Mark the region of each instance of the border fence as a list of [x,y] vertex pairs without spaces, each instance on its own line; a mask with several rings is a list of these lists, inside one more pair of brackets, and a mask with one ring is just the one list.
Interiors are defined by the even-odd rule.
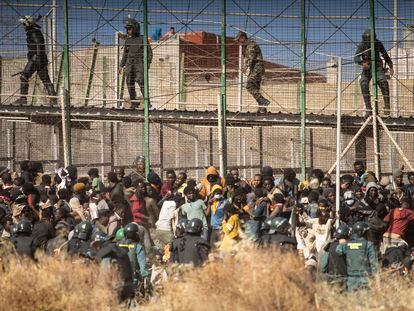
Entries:
[[[211,165],[219,166],[223,173],[229,168],[239,168],[243,177],[252,177],[264,165],[272,165],[280,173],[287,167],[292,167],[304,178],[311,167],[335,173],[337,169],[350,171],[355,160],[365,160],[368,168],[378,174],[392,174],[403,162],[409,170],[414,159],[414,121],[411,117],[414,104],[414,2],[398,0],[333,1],[313,0],[262,1],[246,0],[175,1],[169,0],[76,0],[18,1],[0,0],[0,116],[1,136],[0,163],[17,170],[20,161],[28,159],[42,162],[46,172],[71,163],[83,170],[98,166],[103,174],[116,167],[133,168],[133,161],[139,155],[146,155],[146,165],[162,173],[169,168],[186,171],[197,179],[204,174],[204,168]],[[27,105],[15,104],[20,95],[20,74],[27,62],[26,34],[19,21],[22,16],[33,16],[44,35],[49,74],[57,94],[58,105],[53,105],[37,73],[30,78]],[[152,60],[144,53],[144,95],[136,86],[141,108],[131,108],[125,74],[119,74],[126,35],[124,26],[127,18],[134,18],[139,22],[144,46],[152,49]],[[384,111],[384,100],[375,66],[371,67],[372,80],[370,85],[371,109],[366,111],[360,87],[361,66],[355,63],[354,56],[366,29],[371,33],[370,49],[375,60],[376,50],[375,36],[382,42],[393,63],[393,73],[381,57],[390,91],[391,112]],[[245,60],[243,49],[234,39],[238,31],[244,31],[261,49],[265,71],[262,78],[261,93],[271,101],[266,113],[257,113],[257,104],[246,88],[248,77],[243,71]]]

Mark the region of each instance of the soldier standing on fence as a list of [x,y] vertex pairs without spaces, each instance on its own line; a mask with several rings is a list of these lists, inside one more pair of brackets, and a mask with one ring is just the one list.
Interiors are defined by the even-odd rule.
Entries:
[[[144,47],[143,36],[140,35],[140,27],[138,21],[132,18],[128,18],[125,26],[128,36],[125,42],[122,60],[121,61],[119,73],[122,75],[124,70],[125,70],[127,86],[131,102],[131,108],[138,108],[139,104],[135,88],[135,84],[137,81],[143,97],[144,95]],[[152,60],[152,49],[148,43],[148,67]]]
[[265,70],[262,53],[260,48],[256,42],[248,38],[245,32],[240,31],[236,36],[235,39],[239,44],[243,45],[243,59],[244,57],[243,73],[246,73],[247,69],[249,69],[249,71],[247,79],[246,88],[248,91],[254,98],[257,102],[259,106],[259,112],[266,112],[266,108],[270,103],[270,101],[262,96],[260,92],[261,83]]
[[[26,95],[28,94],[29,86],[29,80],[34,73],[37,72],[46,89],[49,96],[57,96],[53,85],[50,79],[48,71],[48,61],[46,52],[44,36],[40,30],[40,26],[36,24],[37,21],[40,17],[35,20],[30,16],[24,16],[19,21],[25,27],[28,52],[27,55],[28,61],[24,69],[20,73],[20,79],[21,83],[20,90],[21,97],[13,103],[16,104],[23,105],[27,104],[27,99]],[[53,105],[57,104],[57,99],[53,97],[50,101]]]
[[[370,30],[366,30],[363,34],[361,43],[358,45],[354,60],[358,64],[362,66],[362,71],[360,81],[360,85],[368,116],[372,114],[372,110],[369,86],[370,81],[372,77],[371,74],[371,53]],[[375,37],[375,55],[377,70],[377,81],[382,93],[384,101],[384,114],[390,114],[390,94],[389,85],[385,75],[386,69],[380,56],[380,51],[389,69],[390,74],[394,75],[393,65],[392,61],[382,43],[382,42]]]

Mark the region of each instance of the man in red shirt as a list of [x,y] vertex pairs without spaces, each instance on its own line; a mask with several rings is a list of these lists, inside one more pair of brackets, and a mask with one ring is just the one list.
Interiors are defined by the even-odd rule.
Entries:
[[405,234],[410,223],[414,222],[414,211],[409,209],[410,205],[410,200],[407,198],[402,198],[400,207],[392,209],[386,217],[385,215],[384,221],[388,223],[388,227],[387,231],[383,234],[383,251],[385,251],[388,247],[393,246],[399,246],[403,244],[407,244],[404,240]]
[[145,227],[148,225],[148,217],[145,206],[145,202],[144,198],[146,191],[145,182],[142,180],[137,180],[136,183],[136,192],[129,198],[131,205],[131,210],[133,217],[133,221]]

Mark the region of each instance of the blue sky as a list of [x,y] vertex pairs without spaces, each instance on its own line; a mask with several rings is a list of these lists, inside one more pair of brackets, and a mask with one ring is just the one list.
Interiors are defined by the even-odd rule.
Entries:
[[[227,0],[227,10],[230,14],[227,18],[227,34],[232,37],[240,28],[255,36],[255,40],[260,43],[265,57],[272,61],[296,67],[299,65],[300,45],[300,0],[279,1],[273,0],[256,1],[252,0]],[[352,0],[348,1],[338,0],[306,0],[306,15],[312,17],[306,20],[308,45],[307,50],[309,68],[320,68],[329,57],[317,53],[340,55],[346,57],[352,56],[363,31],[369,27],[369,1]],[[142,22],[142,12],[128,12],[127,9],[142,9],[141,0],[69,0],[69,19],[70,43],[79,48],[90,46],[93,36],[103,44],[112,44],[115,30],[122,31],[124,21],[129,13]],[[220,0],[214,0],[149,0],[149,34],[159,27],[166,31],[171,25],[181,32],[200,31],[202,30],[220,34]],[[37,8],[16,6],[20,4],[51,4],[40,0],[14,0],[13,10],[7,3],[12,4],[11,0],[1,0],[0,53],[9,57],[11,50],[19,54],[25,52],[24,32],[18,25],[18,15],[34,14]],[[387,49],[392,48],[392,20],[382,19],[392,17],[393,7],[393,0],[376,0],[377,32]],[[414,18],[414,1],[399,0],[399,18]],[[58,10],[58,41],[62,43],[63,15],[61,5]],[[276,17],[262,16],[246,17],[245,12],[258,15],[269,14],[282,16]],[[408,24],[414,24],[414,21],[401,20],[398,25],[401,29]],[[45,6],[35,14],[46,14],[50,9]],[[118,12],[107,10],[111,8],[126,9]],[[352,14],[359,19],[346,20]],[[96,9],[81,9],[90,5]],[[196,14],[202,10],[209,15]],[[345,18],[330,18],[333,16],[342,16]],[[58,5],[62,4],[62,0],[57,0]],[[5,49],[9,52],[4,54]]]

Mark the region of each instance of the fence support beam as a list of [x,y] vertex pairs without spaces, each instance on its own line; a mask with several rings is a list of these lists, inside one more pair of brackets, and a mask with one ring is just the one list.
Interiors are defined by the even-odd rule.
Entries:
[[306,27],[305,4],[305,0],[300,0],[301,30],[301,66],[300,71],[301,75],[300,92],[300,102],[301,124],[300,133],[301,147],[300,151],[301,161],[301,180],[306,180]]
[[374,0],[370,0],[370,32],[371,54],[371,72],[372,78],[373,100],[374,104],[372,108],[373,120],[373,132],[374,154],[374,163],[375,173],[378,179],[380,176],[380,157],[379,134],[377,125],[378,103],[378,96],[377,73],[377,66],[375,36],[375,15]]
[[338,56],[337,65],[337,120],[336,143],[336,197],[337,225],[339,225],[340,193],[340,181],[341,167],[340,163],[341,159],[341,117],[342,95],[342,58]]
[[389,137],[391,141],[394,145],[398,153],[399,153],[403,160],[407,165],[410,169],[410,171],[414,171],[414,169],[407,157],[405,155],[401,148],[395,140],[386,125],[383,121],[381,117],[377,116],[377,118],[379,122],[383,128],[385,132]]
[[148,64],[149,66],[148,57],[148,48],[150,48],[148,42],[148,0],[143,0],[143,21],[144,59],[144,119],[144,147],[145,161],[145,165],[146,177],[150,171],[150,159],[149,124],[149,85]]
[[71,132],[70,109],[70,76],[69,41],[68,16],[68,0],[64,0],[63,4],[64,18],[64,49],[63,58],[64,88],[62,96],[62,123],[63,139],[64,159],[64,163],[65,167],[69,166],[72,162],[71,143]]
[[[365,121],[364,123],[355,135],[348,144],[345,149],[341,152],[340,157],[341,160],[346,154],[359,137],[363,132],[368,125],[372,118],[372,116],[369,116]],[[335,161],[335,162],[328,171],[328,174],[331,174],[335,168],[336,166],[337,161]]]
[[219,158],[220,162],[220,169],[222,176],[225,176],[227,172],[227,145],[226,112],[227,108],[226,103],[226,0],[221,0],[221,83],[220,92],[219,115],[219,150],[220,154]]

